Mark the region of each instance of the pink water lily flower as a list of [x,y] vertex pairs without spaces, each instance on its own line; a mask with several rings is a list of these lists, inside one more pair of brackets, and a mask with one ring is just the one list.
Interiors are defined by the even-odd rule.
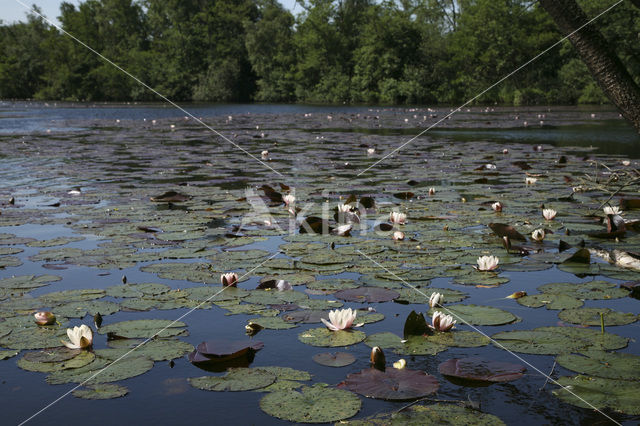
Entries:
[[70,341],[69,342],[63,341],[62,342],[67,348],[74,349],[86,349],[91,347],[93,339],[93,334],[92,330],[88,326],[83,324],[84,325],[74,327],[73,329],[67,329],[67,335]]
[[456,322],[451,315],[446,315],[439,311],[436,311],[432,316],[432,328],[436,330],[444,332],[449,331],[453,327]]
[[[352,327],[357,315],[357,311],[350,308],[347,309],[335,310],[330,311],[328,315],[329,317],[329,321],[327,321],[322,317],[321,320],[327,328],[333,331],[345,330]],[[363,324],[359,324],[354,327],[356,327]]]

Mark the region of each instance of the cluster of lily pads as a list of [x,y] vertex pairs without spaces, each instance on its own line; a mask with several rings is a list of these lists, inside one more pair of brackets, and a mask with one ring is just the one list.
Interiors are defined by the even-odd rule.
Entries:
[[[471,356],[442,358],[436,371],[423,370],[424,360],[454,348],[458,351],[489,346],[522,354],[553,355],[562,368],[579,374],[558,377],[557,398],[583,408],[582,398],[598,408],[637,416],[639,355],[623,352],[631,337],[612,333],[612,328],[635,323],[639,315],[612,310],[611,302],[635,294],[634,285],[619,286],[621,281],[636,281],[640,270],[637,255],[640,251],[638,186],[611,189],[612,195],[584,180],[585,156],[575,148],[553,149],[514,145],[505,150],[489,142],[475,144],[473,156],[462,145],[420,141],[418,153],[399,152],[387,165],[359,178],[356,174],[402,138],[390,136],[358,136],[346,146],[337,142],[345,135],[330,128],[316,134],[288,122],[271,124],[273,137],[254,137],[253,126],[267,127],[269,117],[235,117],[239,141],[281,171],[295,170],[296,179],[278,181],[258,164],[250,163],[231,148],[203,143],[201,130],[189,124],[178,125],[172,132],[127,127],[131,139],[124,145],[112,128],[97,128],[90,134],[62,140],[35,137],[19,149],[25,155],[36,151],[49,162],[17,159],[16,171],[2,171],[8,183],[0,192],[15,199],[0,205],[0,269],[0,358],[17,360],[18,368],[47,374],[47,384],[82,383],[74,396],[96,400],[125,396],[128,390],[122,381],[146,373],[159,361],[178,362],[186,356],[185,376],[194,388],[207,391],[265,391],[259,405],[266,414],[295,422],[329,422],[350,419],[362,409],[361,396],[391,401],[413,401],[436,393],[444,380],[460,387],[521,379],[525,366]],[[316,353],[312,360],[321,365],[344,369],[344,379],[336,385],[313,380],[310,373],[283,365],[250,367],[263,345],[245,337],[278,332],[287,343],[344,350]],[[114,275],[131,268],[165,281],[116,284],[103,288],[65,289],[62,276],[38,273],[15,275],[11,272],[27,261],[53,272],[81,268]],[[203,342],[190,342],[187,322],[147,318],[159,310],[211,310],[220,315],[239,315],[236,340],[218,340],[214,328]],[[350,421],[414,421],[423,424],[445,415],[501,423],[497,417],[455,404],[416,404],[397,413]],[[596,177],[633,175],[636,164],[622,164],[620,158],[591,154]],[[508,302],[516,310],[542,308],[562,322],[558,326],[531,327],[504,306]],[[513,300],[502,298],[501,308],[461,302],[478,289],[498,290],[508,283]],[[524,289],[514,277],[546,271],[573,274],[572,282],[547,282]],[[57,226],[61,235],[43,240],[20,235],[23,228],[31,226]],[[50,165],[64,151],[78,189],[69,189],[66,177]],[[382,312],[391,305],[403,315],[404,329],[393,329]],[[19,187],[13,185],[25,166],[34,177]],[[139,313],[144,319],[117,321],[119,312]],[[350,370],[357,360],[368,358],[371,347],[371,367]],[[137,138],[156,131],[158,140],[150,151],[148,140]],[[87,159],[87,146],[99,151]],[[515,329],[490,330],[518,323]],[[49,284],[58,291],[45,292]]]

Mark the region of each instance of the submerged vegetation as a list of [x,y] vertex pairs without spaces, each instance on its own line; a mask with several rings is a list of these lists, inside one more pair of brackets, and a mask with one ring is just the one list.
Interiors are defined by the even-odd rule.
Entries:
[[[293,13],[274,0],[211,1],[181,0],[84,0],[78,6],[63,2],[59,18],[62,28],[166,96],[177,101],[235,101],[404,104],[448,103],[466,101],[533,57],[563,36],[537,2],[525,0],[426,1],[319,0],[297,1]],[[0,98],[106,101],[141,101],[158,100],[155,95],[35,15],[29,15],[28,22],[0,25]],[[544,104],[602,103],[608,102],[569,43],[565,43],[480,98],[479,102],[521,105]],[[637,83],[640,78],[640,64],[637,53],[637,34],[640,29],[640,10],[626,1],[598,20],[598,25]],[[608,1],[582,0],[579,4],[591,17],[609,5]]]

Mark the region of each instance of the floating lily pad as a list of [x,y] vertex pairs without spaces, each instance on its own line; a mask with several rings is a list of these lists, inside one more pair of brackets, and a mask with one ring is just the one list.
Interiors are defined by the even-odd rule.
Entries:
[[61,346],[61,339],[66,338],[66,331],[56,329],[47,327],[28,327],[30,328],[16,329],[9,334],[0,339],[0,346],[5,348],[16,349],[38,349]]
[[354,289],[342,290],[334,293],[334,297],[347,301],[366,303],[387,302],[399,297],[399,293],[395,291],[382,288],[370,287],[362,287]]
[[66,361],[75,357],[83,351],[79,349],[70,349],[66,347],[57,347],[40,350],[42,351],[28,352],[23,357],[26,361],[42,363],[53,362],[51,363]]
[[404,369],[388,368],[384,372],[374,368],[369,368],[353,374],[349,374],[345,380],[337,385],[338,388],[345,389],[355,392],[367,397],[389,400],[410,400],[420,398],[436,392],[439,388],[439,384],[435,377],[429,375],[423,371]]
[[443,295],[446,303],[459,302],[467,297],[466,293],[457,290],[438,288],[418,288],[419,291],[409,288],[404,288],[395,290],[400,294],[398,298],[393,301],[399,303],[420,304],[424,304],[428,303],[430,296],[434,293],[439,293]]
[[108,359],[115,360],[128,353],[135,348],[135,352],[131,352],[137,356],[143,356],[155,361],[171,360],[182,357],[193,350],[194,348],[191,344],[175,339],[154,339],[147,342],[141,346],[139,345],[145,340],[129,339],[118,339],[107,342],[111,348],[105,349],[99,349],[95,350],[96,355]]
[[601,313],[603,316],[605,326],[613,326],[630,324],[638,320],[637,316],[631,313],[625,313],[612,310],[608,308],[578,308],[576,309],[568,309],[561,311],[558,315],[560,319],[566,322],[577,324],[595,326],[601,325]]
[[333,367],[341,367],[349,365],[355,362],[356,360],[355,356],[349,353],[345,352],[339,352],[331,353],[327,352],[314,355],[312,358],[316,363],[326,366]]
[[295,328],[299,326],[286,321],[280,317],[262,317],[260,318],[254,318],[247,320],[247,324],[257,324],[261,326],[266,329],[271,329],[278,330]]
[[288,312],[282,315],[283,320],[290,323],[320,323],[322,318],[328,320],[328,312],[323,310],[300,310],[298,311]]
[[245,391],[263,388],[275,382],[276,375],[264,369],[248,368],[235,368],[230,370],[223,376],[206,376],[188,379],[189,383],[194,387],[204,390],[213,391]]
[[40,297],[43,302],[56,304],[94,300],[101,298],[106,294],[105,290],[99,289],[80,289],[78,290],[67,290],[45,294]]
[[588,350],[614,350],[628,346],[628,339],[608,332],[601,334],[600,330],[588,329],[573,327],[541,327],[531,330],[506,331],[495,334],[491,337],[498,342],[500,346],[512,351],[533,354],[555,354],[577,352]]
[[383,349],[399,349],[403,348],[404,344],[401,337],[393,333],[389,332],[384,332],[380,333],[377,333],[367,336],[364,342],[367,346],[372,347],[378,346]]
[[321,280],[318,280],[311,282],[306,285],[307,288],[313,290],[321,290],[327,292],[332,292],[340,290],[358,288],[360,285],[353,280],[347,279],[325,279]]
[[264,343],[259,341],[239,340],[209,340],[198,345],[195,350],[189,354],[189,361],[195,364],[204,364],[221,363],[240,358],[245,358],[252,355],[256,351],[263,349]]
[[62,279],[61,277],[52,275],[42,275],[38,276],[32,275],[25,275],[21,276],[17,276],[6,278],[0,280],[0,288],[23,289],[30,289],[45,286],[52,282],[59,281]]
[[50,373],[63,370],[83,367],[94,361],[96,356],[94,353],[87,351],[82,351],[74,357],[65,361],[55,362],[34,362],[29,360],[24,357],[17,361],[17,366],[25,370],[30,371]]
[[256,367],[255,369],[266,371],[276,375],[277,380],[305,381],[309,381],[312,377],[311,374],[306,371],[293,369],[288,367],[269,366],[263,367]]
[[569,390],[561,388],[553,391],[554,395],[566,402],[581,407],[602,410],[606,408],[619,412],[631,415],[640,415],[640,383],[636,381],[629,381],[577,375],[572,377],[561,377],[557,380],[561,385],[569,388]]
[[431,405],[413,405],[403,409],[402,411],[395,411],[391,413],[380,414],[360,420],[347,421],[341,422],[350,425],[358,426],[377,425],[437,425],[459,425],[490,426],[499,426],[505,424],[499,418],[494,415],[486,413],[473,409],[451,404],[433,404]]
[[161,320],[147,320],[134,320],[115,323],[104,326],[99,329],[100,334],[114,333],[116,335],[127,338],[138,338],[165,337],[170,337],[182,334],[187,331],[183,328],[187,325],[181,321]]
[[49,384],[80,383],[86,383],[91,384],[115,382],[140,375],[150,370],[153,366],[154,362],[146,357],[140,357],[133,354],[116,362],[104,359],[96,358],[92,363],[80,368],[58,371],[51,373],[46,379]]
[[[452,315],[454,319],[458,321],[458,324],[469,324],[486,326],[491,325],[501,325],[511,323],[517,320],[517,317],[509,312],[501,309],[489,306],[469,305],[458,304],[456,305],[447,305],[446,308],[436,308],[435,310],[440,311],[444,314]],[[430,309],[429,314],[430,316],[435,309]]]
[[352,345],[360,342],[364,340],[366,336],[363,332],[355,330],[346,330],[332,331],[325,328],[315,328],[304,331],[298,335],[298,339],[303,343],[313,346],[326,347],[335,347]]
[[265,395],[260,401],[260,408],[267,414],[277,418],[299,423],[320,423],[335,422],[352,417],[360,410],[361,402],[357,396],[350,392],[338,389],[329,388],[325,385],[316,384],[310,387],[305,386],[299,391],[294,390],[275,392]]
[[83,399],[94,400],[114,399],[125,396],[129,391],[126,387],[114,384],[98,384],[85,387],[84,389],[77,389],[72,392],[73,396]]
[[579,284],[565,283],[551,283],[540,286],[538,290],[545,293],[556,293],[566,294],[580,299],[601,300],[622,298],[628,296],[628,292],[621,288],[619,288],[617,284],[604,281],[593,281]]
[[567,294],[557,293],[544,293],[540,294],[527,295],[520,298],[516,299],[517,303],[527,307],[538,308],[544,306],[548,309],[553,310],[557,310],[581,307],[584,303],[584,302]]
[[472,358],[450,359],[444,362],[439,365],[439,372],[444,375],[454,377],[459,379],[484,382],[506,382],[516,380],[522,377],[526,369],[523,365],[489,360],[479,358],[471,357]]
[[74,302],[58,306],[55,309],[55,314],[59,316],[70,318],[82,318],[88,314],[93,315],[99,313],[102,315],[110,315],[119,311],[121,306],[114,302],[99,300],[95,301],[88,301]]
[[5,360],[10,358],[18,354],[21,351],[15,350],[0,350],[0,360]]
[[600,351],[589,351],[581,354],[562,354],[555,357],[558,364],[567,369],[583,374],[600,377],[613,379],[636,380],[640,380],[640,356],[632,354]]
[[[431,343],[453,347],[479,347],[484,346],[490,343],[490,339],[487,337],[475,331],[451,331],[447,332],[436,332],[431,335],[422,338],[429,340]],[[419,336],[412,336],[406,344],[410,344],[412,340]]]

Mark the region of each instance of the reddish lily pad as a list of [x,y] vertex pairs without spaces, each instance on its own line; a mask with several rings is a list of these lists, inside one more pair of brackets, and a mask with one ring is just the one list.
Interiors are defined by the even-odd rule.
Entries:
[[423,397],[436,392],[439,388],[439,384],[435,377],[428,375],[424,371],[390,368],[383,372],[373,368],[369,368],[347,376],[346,380],[337,385],[338,388],[345,389],[358,393],[364,396],[378,399],[391,400],[411,400]]
[[263,342],[257,341],[253,342],[246,340],[235,341],[225,340],[211,340],[200,343],[196,348],[196,351],[200,354],[212,360],[224,361],[246,355],[250,351],[258,351],[264,346]]
[[489,226],[495,234],[502,238],[506,236],[511,240],[515,240],[526,241],[526,238],[516,230],[513,226],[505,224],[499,223],[489,223],[488,227]]
[[439,365],[439,372],[443,375],[465,380],[485,382],[508,382],[521,378],[526,370],[524,366],[517,364],[487,360],[479,358],[471,357],[472,358],[450,359],[444,362]]
[[399,293],[395,291],[376,287],[362,287],[360,288],[343,290],[334,293],[334,296],[339,299],[347,301],[366,303],[387,302],[399,297]]

